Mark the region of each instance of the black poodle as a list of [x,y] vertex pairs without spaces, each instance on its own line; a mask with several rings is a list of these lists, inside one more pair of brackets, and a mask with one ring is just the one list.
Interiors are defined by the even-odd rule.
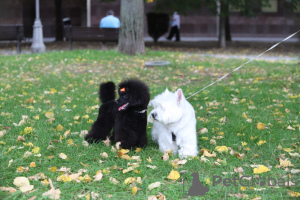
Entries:
[[98,118],[94,123],[85,138],[89,143],[103,141],[109,136],[112,130],[112,135],[110,138],[116,142],[121,142],[121,147],[125,149],[129,149],[133,147],[144,147],[147,143],[147,135],[146,131],[147,121],[147,106],[150,100],[150,94],[147,85],[141,81],[134,79],[130,79],[120,83],[118,90],[119,98],[115,101],[115,84],[112,82],[102,83],[100,86],[100,99],[102,104],[99,110]]

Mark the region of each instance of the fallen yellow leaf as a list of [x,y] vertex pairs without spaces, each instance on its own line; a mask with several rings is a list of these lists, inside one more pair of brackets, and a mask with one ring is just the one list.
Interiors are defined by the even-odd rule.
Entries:
[[287,152],[290,152],[295,151],[293,149],[289,148],[283,148],[283,150]]
[[72,181],[72,179],[69,175],[65,174],[62,175],[58,177],[57,176],[57,181],[61,181],[65,183],[68,182]]
[[259,165],[259,167],[258,168],[254,168],[253,173],[256,174],[264,173],[270,171],[270,169],[263,165]]
[[293,191],[289,190],[288,191],[288,195],[290,195],[292,197],[300,197],[300,193],[298,192]]
[[245,191],[246,189],[246,187],[242,186],[240,188],[241,191]]
[[45,115],[48,119],[54,118],[54,113],[52,112],[46,112]]
[[259,140],[261,141],[257,142],[257,145],[261,146],[263,144],[267,142],[264,140]]
[[27,127],[24,129],[24,133],[27,134],[32,134],[33,130],[32,127]]
[[132,195],[135,195],[137,192],[138,188],[136,186],[132,188]]
[[177,171],[173,170],[172,170],[168,176],[167,178],[172,180],[176,180],[180,178],[180,175]]
[[224,132],[218,132],[217,135],[224,135]]
[[265,124],[259,122],[257,125],[257,128],[260,130],[264,130],[265,128]]
[[127,185],[133,183],[131,182],[136,182],[136,179],[133,177],[129,177],[125,179],[124,184]]
[[45,180],[41,181],[42,185],[47,186],[49,183],[47,179],[43,179]]
[[285,168],[289,167],[293,167],[294,165],[290,163],[292,162],[287,159],[289,158],[287,158],[284,160],[283,161],[280,157],[279,161],[280,163],[279,167]]
[[219,152],[220,153],[224,152],[224,150],[227,154],[228,150],[228,147],[226,146],[216,146],[215,150]]
[[130,150],[126,149],[122,149],[117,152],[121,155],[128,153]]
[[36,168],[36,163],[35,162],[31,162],[30,165],[30,167],[34,168],[35,166]]
[[63,126],[59,124],[56,129],[56,130],[61,131],[63,130]]
[[55,167],[51,167],[49,170],[52,172],[56,172],[57,168]]
[[130,171],[133,171],[135,169],[132,167],[128,167],[128,168],[123,170],[123,174],[124,174]]
[[131,160],[132,158],[129,156],[125,154],[125,155],[120,156],[120,158],[127,160]]
[[213,151],[211,155],[207,150],[204,150],[203,152],[203,156],[208,157],[216,157],[216,153],[214,152]]
[[34,154],[38,154],[40,150],[40,148],[38,147],[36,147],[32,149],[32,151]]

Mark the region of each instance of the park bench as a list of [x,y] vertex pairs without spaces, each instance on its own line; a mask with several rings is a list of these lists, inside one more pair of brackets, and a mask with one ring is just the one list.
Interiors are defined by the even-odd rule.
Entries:
[[118,42],[119,33],[119,29],[115,28],[108,28],[90,27],[86,27],[67,25],[69,26],[64,26],[64,35],[65,39],[69,41],[69,50],[72,50],[72,42],[75,41],[86,41],[97,42],[97,41],[105,43],[106,42]]
[[17,25],[0,25],[0,40],[5,41],[17,41],[17,53],[21,53],[21,42],[24,38],[23,29],[24,31],[23,25],[15,24]]

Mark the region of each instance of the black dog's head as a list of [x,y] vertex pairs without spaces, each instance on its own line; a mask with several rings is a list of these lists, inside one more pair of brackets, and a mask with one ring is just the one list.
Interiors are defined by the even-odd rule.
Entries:
[[146,84],[141,81],[134,79],[130,79],[120,83],[119,86],[118,91],[119,97],[116,101],[118,106],[119,111],[128,109],[130,107],[142,107],[146,108],[150,100],[150,95],[149,90]]

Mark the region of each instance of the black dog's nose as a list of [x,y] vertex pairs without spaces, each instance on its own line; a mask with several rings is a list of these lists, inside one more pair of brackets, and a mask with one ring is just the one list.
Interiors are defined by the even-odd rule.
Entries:
[[154,119],[156,119],[157,114],[156,113],[152,113],[153,120]]

